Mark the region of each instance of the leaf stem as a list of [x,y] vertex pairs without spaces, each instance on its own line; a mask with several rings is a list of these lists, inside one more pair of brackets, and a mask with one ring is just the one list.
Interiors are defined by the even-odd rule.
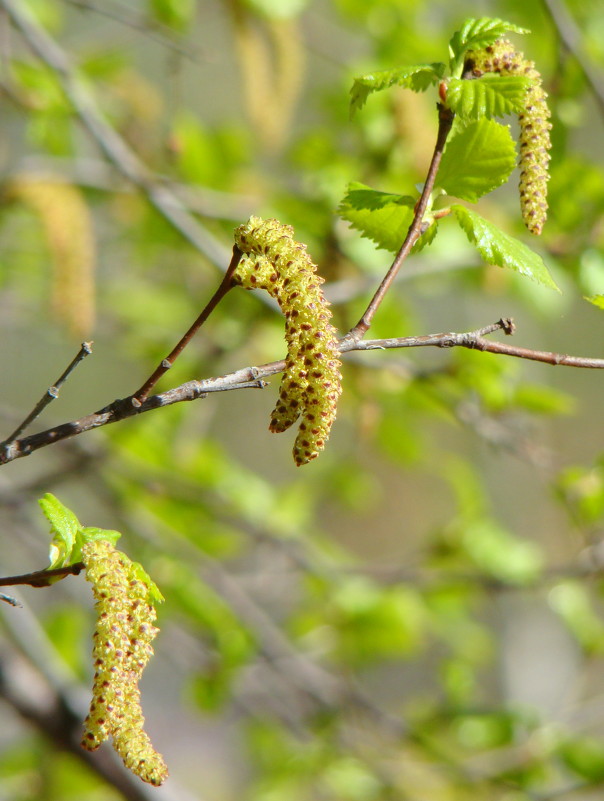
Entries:
[[439,102],[437,105],[439,121],[438,133],[432,158],[421,195],[415,209],[415,214],[403,243],[392,264],[359,321],[347,334],[346,339],[357,341],[363,337],[369,328],[376,312],[393,282],[400,268],[424,230],[424,217],[435,182],[447,139],[451,129],[455,113]]

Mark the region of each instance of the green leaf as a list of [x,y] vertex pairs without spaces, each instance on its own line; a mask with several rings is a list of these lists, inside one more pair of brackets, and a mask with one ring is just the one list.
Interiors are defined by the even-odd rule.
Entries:
[[581,736],[562,744],[558,753],[567,767],[580,777],[594,783],[601,783],[604,779],[604,741],[590,736]]
[[400,67],[372,73],[356,78],[350,91],[351,97],[350,105],[351,115],[356,111],[361,109],[365,103],[367,98],[371,93],[383,90],[395,85],[411,89],[416,92],[425,91],[428,87],[437,83],[444,75],[445,65],[441,63],[433,63]]
[[602,653],[604,649],[604,626],[596,609],[592,598],[585,587],[577,580],[567,580],[553,587],[548,596],[549,604],[564,622],[586,653]]
[[526,97],[526,92],[531,83],[531,79],[522,75],[500,75],[488,73],[481,77],[471,80],[451,78],[447,87],[447,106],[464,120],[475,120],[486,117],[504,116],[511,113],[520,113],[523,109]]
[[604,309],[604,294],[600,294],[592,296],[586,296],[584,299],[601,309]]
[[485,518],[470,523],[465,529],[463,536],[463,543],[465,551],[477,567],[505,583],[520,585],[532,583],[540,574],[543,561],[541,552],[535,544],[512,536],[495,521]]
[[106,540],[115,545],[121,536],[120,532],[113,530],[107,530],[95,527],[83,527],[77,532],[74,546],[72,550],[69,562],[66,564],[71,564],[82,560],[82,547],[86,542],[100,540]]
[[451,209],[470,242],[475,245],[481,256],[486,262],[503,267],[510,268],[550,288],[560,291],[551,277],[541,257],[518,240],[508,235],[476,213],[455,203]]
[[[414,215],[414,209],[417,199],[413,197],[377,191],[357,182],[349,184],[348,191],[338,209],[339,215],[351,223],[353,227],[382,248],[395,253],[399,250],[406,236]],[[424,232],[412,250],[418,252],[435,237],[437,225],[433,224]]]
[[450,41],[449,46],[451,57],[450,67],[452,75],[457,76],[461,75],[465,51],[473,49],[482,49],[491,44],[509,32],[524,34],[530,31],[498,18],[484,18],[470,18],[465,21],[460,29],[456,31]]
[[194,18],[196,7],[194,0],[148,0],[149,4],[149,10],[156,21],[168,26],[178,31],[183,31],[191,24]]
[[516,149],[509,128],[484,118],[466,126],[450,139],[442,159],[437,179],[438,186],[443,188],[448,194],[473,202],[505,182],[515,167],[516,161]]
[[130,568],[130,575],[137,580],[142,582],[146,587],[148,591],[150,599],[155,602],[163,602],[165,599],[161,592],[155,583],[150,577],[141,564],[137,562],[132,562]]
[[50,493],[46,493],[43,498],[39,499],[39,503],[45,516],[50,524],[53,537],[49,552],[50,568],[62,567],[72,563],[72,554],[76,541],[77,534],[81,527],[77,517],[54,496]]

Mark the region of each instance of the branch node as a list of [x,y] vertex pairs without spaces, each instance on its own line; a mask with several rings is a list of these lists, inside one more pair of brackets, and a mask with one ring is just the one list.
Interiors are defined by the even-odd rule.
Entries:
[[506,318],[501,318],[498,323],[505,334],[509,336],[514,334],[516,330],[516,326],[514,322],[513,318],[510,317]]

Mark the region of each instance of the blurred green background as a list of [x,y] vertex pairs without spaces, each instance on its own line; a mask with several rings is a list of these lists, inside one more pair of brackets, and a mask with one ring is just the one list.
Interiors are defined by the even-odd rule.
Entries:
[[[604,789],[603,562],[604,467],[602,375],[597,371],[557,368],[470,351],[418,349],[350,354],[343,360],[344,392],[329,446],[316,462],[299,469],[290,457],[294,434],[271,435],[267,425],[278,387],[216,394],[88,433],[4,466],[0,480],[1,575],[22,573],[45,566],[50,536],[35,500],[51,490],[87,524],[123,531],[121,548],[143,564],[165,594],[154,657],[142,682],[147,729],[172,771],[166,786],[150,790],[124,772],[107,745],[89,758],[77,746],[91,682],[92,598],[84,580],[72,577],[50,588],[14,591],[24,608],[1,607],[0,801],[145,799],[282,801],[421,801],[597,799]],[[541,238],[530,238],[518,214],[516,179],[479,202],[480,213],[542,254],[562,295],[480,262],[456,226],[443,221],[434,244],[409,260],[374,321],[372,338],[471,330],[511,315],[517,323],[515,345],[603,358],[603,313],[582,297],[604,293],[604,7],[597,1],[503,0],[466,5],[448,0],[223,0],[107,0],[0,0],[0,86],[2,90],[0,246],[1,402],[3,436],[8,435],[74,356],[82,339],[94,340],[93,353],[77,370],[34,430],[76,419],[136,390],[189,326],[215,289],[230,257],[233,228],[254,214],[292,224],[325,277],[337,327],[343,333],[355,323],[392,260],[337,218],[336,209],[350,181],[408,194],[424,179],[436,131],[435,94],[394,90],[374,96],[351,121],[347,96],[354,76],[403,64],[448,60],[447,41],[468,16],[498,16],[532,31],[513,40],[542,72],[553,115],[549,221]],[[283,319],[259,294],[233,291],[157,389],[284,357]]]

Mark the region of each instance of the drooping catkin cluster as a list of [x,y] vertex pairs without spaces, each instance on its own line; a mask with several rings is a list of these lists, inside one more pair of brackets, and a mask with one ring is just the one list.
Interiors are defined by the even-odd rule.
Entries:
[[540,73],[536,70],[534,62],[525,59],[523,54],[517,51],[509,41],[502,39],[479,51],[467,51],[465,67],[478,77],[487,72],[493,72],[505,75],[526,75],[530,80],[526,93],[524,111],[518,116],[520,128],[520,165],[521,173],[519,185],[521,209],[524,222],[531,233],[540,235],[547,216],[547,182],[549,178],[548,166],[550,158],[550,112],[546,101],[547,95],[542,86]]
[[82,556],[86,569],[86,579],[92,583],[97,613],[97,625],[94,635],[93,653],[95,670],[92,699],[89,713],[84,724],[85,730],[82,745],[87,750],[96,750],[111,734],[115,749],[129,769],[145,781],[158,786],[167,778],[168,772],[162,756],[153,747],[144,729],[144,717],[141,709],[138,682],[153,651],[151,643],[159,630],[153,625],[157,614],[148,599],[148,587],[136,577],[132,563],[125,554],[118,551],[106,539],[87,542],[82,548]]
[[13,178],[4,189],[4,197],[23,203],[36,213],[42,223],[53,268],[51,291],[52,313],[68,328],[69,333],[80,338],[89,335],[94,325],[95,311],[95,290],[94,275],[96,258],[92,220],[90,211],[80,190],[67,183],[35,176],[20,175]]
[[272,413],[269,429],[274,432],[283,432],[302,417],[293,451],[295,463],[300,466],[315,458],[324,447],[337,411],[337,403],[342,390],[338,344],[335,329],[330,323],[331,313],[321,290],[322,278],[316,274],[316,268],[306,251],[306,246],[294,240],[292,227],[273,219],[265,220],[254,216],[235,230],[235,244],[243,254],[233,279],[247,289],[264,289],[277,300],[286,320],[285,334],[288,350],[277,403]]

